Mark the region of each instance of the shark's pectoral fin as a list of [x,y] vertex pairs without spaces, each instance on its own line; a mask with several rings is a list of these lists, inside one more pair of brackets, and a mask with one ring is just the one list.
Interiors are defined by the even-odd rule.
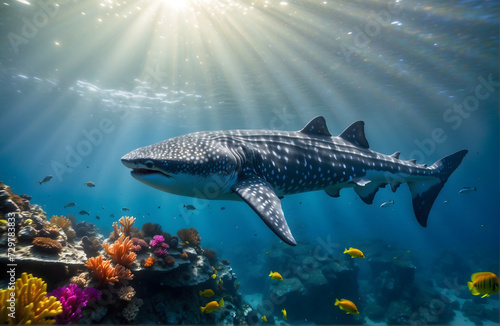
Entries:
[[282,240],[286,243],[293,246],[297,245],[297,244],[290,231],[284,216],[281,205],[280,200],[276,194],[271,184],[256,175],[250,175],[238,181],[238,182],[230,188],[249,205],[261,218],[272,231]]

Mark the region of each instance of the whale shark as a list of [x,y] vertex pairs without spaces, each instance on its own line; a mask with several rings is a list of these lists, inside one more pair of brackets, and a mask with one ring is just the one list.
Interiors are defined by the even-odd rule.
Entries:
[[122,164],[132,169],[131,174],[134,178],[152,187],[172,194],[214,200],[241,200],[248,204],[273,232],[286,243],[293,246],[297,244],[288,226],[281,204],[281,199],[287,195],[320,190],[324,190],[329,196],[339,197],[341,188],[352,188],[366,204],[371,204],[378,189],[389,185],[394,193],[402,183],[407,183],[411,193],[414,213],[421,226],[426,227],[429,213],[440,191],[454,170],[459,166],[468,150],[462,150],[438,160],[430,166],[419,164],[414,160],[399,160],[400,153],[385,155],[371,150],[365,135],[363,121],[354,122],[337,136],[331,136],[323,116],[313,118],[303,129],[296,131],[256,130],[234,130],[194,132],[133,150],[121,158]]

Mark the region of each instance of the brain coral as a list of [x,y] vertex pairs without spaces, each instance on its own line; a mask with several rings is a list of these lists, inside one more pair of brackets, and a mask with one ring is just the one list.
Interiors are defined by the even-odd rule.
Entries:
[[52,254],[59,253],[62,249],[62,244],[57,241],[49,238],[41,237],[35,237],[32,243],[34,248],[43,252]]
[[[21,277],[16,280],[14,291],[7,289],[0,289],[0,324],[55,324],[54,317],[62,313],[63,309],[60,301],[53,296],[46,297],[46,293],[47,284],[40,278],[33,277],[32,274],[22,273]],[[14,318],[9,314],[12,313],[9,307],[13,307]],[[11,297],[16,299],[10,302]],[[12,292],[15,292],[13,297]]]

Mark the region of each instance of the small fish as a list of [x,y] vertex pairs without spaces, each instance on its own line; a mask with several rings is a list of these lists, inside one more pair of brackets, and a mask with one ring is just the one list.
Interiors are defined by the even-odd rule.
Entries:
[[285,309],[282,309],[283,319],[286,320],[287,320],[287,313]]
[[408,255],[410,253],[412,252],[409,250],[407,250]]
[[264,314],[261,318],[263,322],[268,323],[268,322],[267,318]]
[[69,202],[68,204],[64,205],[64,208],[71,207],[75,207],[76,205],[76,203],[74,202]]
[[201,296],[203,296],[209,298],[207,297],[211,297],[215,295],[214,291],[211,289],[206,289],[202,291],[200,289],[199,294]]
[[83,210],[82,210],[78,213],[81,215],[90,215],[87,211]]
[[122,207],[121,210],[124,211],[129,211],[130,209],[126,207]]
[[385,202],[380,205],[380,208],[385,208],[390,206],[390,205],[394,204],[394,201],[392,200],[388,200],[390,201]]
[[110,214],[110,217],[113,218],[114,218],[114,214]]
[[102,205],[101,209],[105,209],[104,205],[103,207]]
[[191,210],[189,211],[194,210],[197,209],[192,205],[189,204],[187,205],[182,206],[187,209],[185,210]]
[[50,181],[53,177],[52,175],[50,175],[46,176],[42,181],[39,181],[40,185],[43,185],[41,184],[46,183]]
[[265,252],[266,255],[269,255],[269,252]]
[[93,182],[89,181],[87,182],[85,182],[84,185],[90,188],[95,187],[95,184]]
[[488,297],[492,294],[498,293],[499,289],[499,280],[497,276],[493,273],[489,272],[480,272],[472,274],[471,279],[472,282],[467,283],[469,289],[473,295],[480,295],[482,294],[481,298]]
[[161,206],[158,206],[158,209],[161,209]]
[[465,194],[476,191],[476,187],[465,187],[459,190],[460,195],[461,194]]
[[201,313],[210,313],[215,311],[219,309],[223,306],[224,306],[224,301],[222,298],[219,302],[215,301],[212,301],[208,303],[205,307],[201,307],[200,305],[200,309]]
[[340,309],[346,311],[347,314],[359,314],[359,312],[356,306],[352,301],[345,299],[339,299],[341,300],[336,299],[335,304],[335,306],[339,306]]
[[363,252],[358,249],[357,249],[350,247],[349,250],[345,248],[344,252],[342,253],[346,254],[346,253],[350,255],[352,259],[353,258],[365,258]]
[[272,270],[269,275],[270,278],[274,280],[283,281],[283,277],[277,272],[274,272],[273,274]]
[[96,218],[98,220],[100,220],[100,217],[96,215],[95,219]]
[[445,204],[449,203],[449,200],[444,200],[443,203]]
[[[225,207],[221,207],[220,210],[225,210],[226,208]],[[265,316],[264,315],[264,317],[265,317]]]
[[213,274],[210,276],[212,279],[216,279],[217,278],[217,274]]

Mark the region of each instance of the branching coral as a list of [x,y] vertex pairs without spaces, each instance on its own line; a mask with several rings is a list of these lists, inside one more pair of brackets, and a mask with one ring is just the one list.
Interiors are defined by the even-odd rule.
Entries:
[[113,230],[110,235],[109,237],[111,240],[115,240],[119,238],[122,232],[123,228],[118,226],[118,224],[117,222],[113,222],[112,224]]
[[137,218],[132,217],[124,216],[120,218],[118,222],[122,225],[122,234],[129,236],[130,234],[131,228],[136,219]]
[[63,229],[65,229],[71,226],[72,224],[72,222],[70,220],[63,216],[55,216],[55,215],[50,219],[50,223],[57,225]]
[[35,249],[42,251],[46,253],[54,254],[59,253],[62,249],[62,245],[58,241],[43,237],[35,237],[32,243]]
[[180,229],[177,233],[178,236],[184,243],[194,247],[198,247],[200,245],[201,239],[201,238],[197,230],[193,227],[194,228],[188,228]]
[[62,303],[63,312],[54,318],[58,324],[65,324],[78,322],[82,316],[82,310],[89,303],[100,299],[102,292],[91,287],[88,287],[83,290],[79,288],[76,284],[70,284],[65,287],[60,287],[56,289],[49,294],[54,296]]
[[125,239],[123,234],[112,246],[108,243],[103,243],[102,246],[105,250],[111,257],[114,262],[126,266],[130,266],[137,256],[134,252],[129,252],[134,250],[134,245],[132,241],[127,236]]
[[56,297],[52,296],[47,297],[46,293],[47,284],[40,278],[33,277],[32,274],[22,273],[21,277],[16,280],[15,285],[15,290],[5,289],[0,289],[0,324],[55,324],[54,317],[62,313],[63,309],[61,303]]
[[114,284],[120,280],[132,280],[133,274],[127,269],[121,265],[117,265],[116,267],[112,267],[110,261],[103,261],[102,256],[89,258],[84,266],[87,267],[93,271],[93,276],[100,281],[99,286],[103,286],[107,284]]

